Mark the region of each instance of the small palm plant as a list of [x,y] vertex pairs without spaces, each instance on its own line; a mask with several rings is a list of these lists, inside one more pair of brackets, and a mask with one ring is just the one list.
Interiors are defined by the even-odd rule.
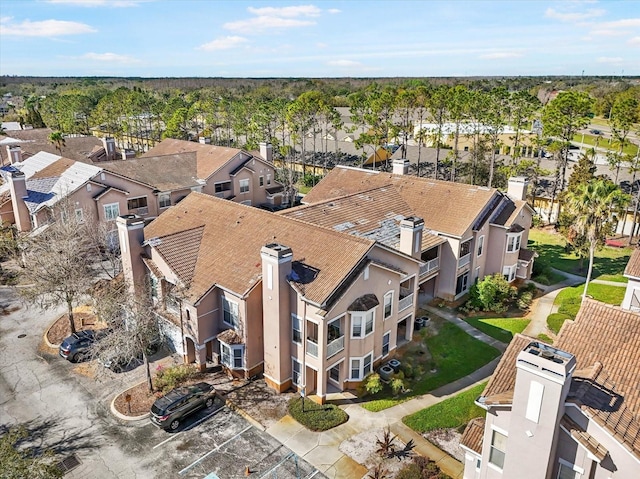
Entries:
[[376,443],[378,447],[376,453],[380,454],[384,458],[388,458],[394,455],[395,451],[395,446],[394,441],[397,436],[391,434],[390,430],[391,429],[387,427],[384,431],[382,439],[377,438]]

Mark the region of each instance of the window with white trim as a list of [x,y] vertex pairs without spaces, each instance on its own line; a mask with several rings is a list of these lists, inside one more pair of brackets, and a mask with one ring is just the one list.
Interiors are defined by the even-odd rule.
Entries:
[[295,315],[291,314],[292,328],[292,341],[296,343],[301,344],[302,342],[302,338],[301,319]]
[[388,319],[392,314],[393,292],[394,291],[388,291],[384,296],[384,300],[383,319]]
[[492,431],[492,436],[489,455],[489,463],[490,463],[502,469],[504,465],[504,461],[506,452],[507,436],[495,430]]
[[301,363],[297,360],[293,358],[292,359],[292,381],[294,385],[298,386],[302,386],[302,367]]
[[465,241],[460,244],[459,253],[459,258],[462,258],[467,255],[470,254],[471,248],[471,244],[472,240],[470,239]]
[[388,332],[383,335],[382,344],[382,356],[386,356],[389,354],[390,346],[390,332]]
[[266,177],[266,184],[269,185],[271,184],[271,174],[267,174]]
[[245,193],[249,192],[249,179],[240,179],[239,181],[240,193]]
[[373,354],[372,352],[361,358],[350,358],[350,372],[351,370],[350,377],[351,380],[361,380],[368,375],[372,370]]
[[456,284],[456,295],[460,294],[468,290],[468,285],[469,273],[468,271],[464,273],[457,277]]
[[214,186],[214,192],[216,193],[220,193],[231,190],[231,184],[230,180],[225,182],[215,183]]
[[351,326],[352,338],[361,338],[365,337],[373,332],[374,326],[374,311],[373,309],[366,312],[358,313],[351,313]]
[[577,471],[571,466],[562,462],[560,462],[559,466],[557,479],[579,479],[579,472]]
[[231,301],[224,296],[222,297],[223,307],[223,321],[227,324],[232,326],[235,328],[239,328],[239,312],[238,303]]
[[517,268],[517,264],[515,264],[515,265],[503,267],[503,272],[504,278],[509,282],[513,282],[511,281],[515,280]]
[[148,197],[144,196],[143,197],[133,198],[128,200],[127,202],[127,206],[128,210],[133,210],[141,208],[146,208],[147,206],[147,198]]
[[220,341],[220,349],[221,353],[220,358],[222,364],[231,369],[243,369],[244,365],[244,345],[229,345]]
[[158,195],[159,207],[160,208],[166,208],[170,206],[171,206],[171,200],[170,193],[162,193]]
[[76,221],[79,223],[83,223],[84,221],[84,217],[83,210],[80,208],[76,209],[75,210]]
[[120,215],[119,208],[119,204],[117,203],[114,203],[110,204],[106,204],[103,206],[105,219],[107,221],[114,220]]
[[484,235],[483,235],[478,238],[477,255],[478,257],[482,256],[483,251],[484,247]]
[[506,251],[509,252],[515,252],[519,250],[520,248],[521,239],[522,233],[508,233],[507,236],[507,247]]
[[259,186],[262,187],[264,186],[264,178],[265,177],[261,176],[259,178]]

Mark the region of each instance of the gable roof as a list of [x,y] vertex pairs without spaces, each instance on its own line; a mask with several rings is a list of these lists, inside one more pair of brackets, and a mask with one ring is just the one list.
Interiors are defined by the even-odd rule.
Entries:
[[243,151],[239,149],[198,143],[189,141],[173,139],[165,139],[154,147],[141,156],[145,158],[157,156],[175,155],[185,153],[195,153],[196,157],[196,163],[197,177],[201,179],[207,179]]
[[[631,450],[636,457],[640,457],[640,314],[589,299],[585,299],[574,321],[565,322],[554,344],[558,348],[575,355],[577,363],[573,376],[568,400],[576,403],[591,417]],[[517,355],[534,339],[518,334],[512,340],[482,394],[488,402],[498,402],[501,397],[508,397],[515,388]]]
[[305,204],[312,204],[330,199],[334,199],[378,188],[388,196],[397,195],[410,207],[412,214],[424,220],[425,228],[459,237],[467,231],[495,197],[501,195],[496,189],[404,175],[399,175],[338,166],[332,170],[304,198]]
[[[399,249],[400,233],[400,221],[406,217],[413,215],[413,211],[400,195],[389,194],[387,188],[374,188],[374,189],[308,205],[280,211],[281,215],[299,219],[331,229],[378,241],[395,249]],[[423,229],[422,249],[424,250],[441,244],[447,240],[432,233],[428,229]]]
[[640,278],[640,248],[635,248],[626,266],[624,271],[624,275],[635,278]]
[[199,185],[197,173],[195,151],[179,154],[172,154],[161,156],[146,156],[133,159],[99,163],[105,170],[149,186],[160,191],[169,191],[190,188]]
[[145,228],[145,239],[163,258],[171,269],[185,285],[186,293],[192,302],[196,302],[215,285],[245,296],[261,279],[262,270],[260,251],[263,246],[274,242],[290,247],[294,253],[293,263],[315,272],[310,278],[301,279],[298,287],[309,301],[321,305],[326,302],[347,276],[363,260],[375,241],[354,237],[243,205],[198,193],[190,193],[185,199],[162,214]]
[[[93,162],[88,158],[95,146],[102,146],[101,140],[94,136],[77,136],[69,137],[65,136],[65,145],[60,152],[48,139],[53,130],[47,128],[40,128],[36,129],[30,129],[11,132],[11,137],[20,141],[14,144],[20,145],[24,158],[35,155],[39,152],[46,152],[57,155],[63,155],[67,158],[78,161],[91,164]],[[1,149],[0,155],[6,163],[7,159],[7,153],[5,149]]]

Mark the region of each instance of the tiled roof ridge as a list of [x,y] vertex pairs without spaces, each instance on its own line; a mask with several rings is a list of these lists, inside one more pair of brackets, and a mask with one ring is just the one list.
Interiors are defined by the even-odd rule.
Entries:
[[154,237],[150,238],[146,238],[146,241],[149,241],[153,239],[158,239],[169,238],[178,235],[184,234],[184,233],[196,230],[200,228],[204,228],[207,224],[203,223],[200,225],[194,226],[190,228],[183,229],[179,231],[174,232],[161,236]]
[[292,209],[282,211],[285,214],[290,211],[295,211],[313,207],[315,207],[336,201],[350,198],[359,195],[390,187],[395,189],[395,185],[388,183],[389,184],[374,186],[367,189],[345,194],[309,204],[304,204]]

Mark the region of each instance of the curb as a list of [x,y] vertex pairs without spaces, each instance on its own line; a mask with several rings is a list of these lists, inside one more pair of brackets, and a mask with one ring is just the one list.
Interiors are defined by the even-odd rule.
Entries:
[[61,317],[58,317],[49,325],[45,331],[43,338],[44,342],[46,346],[52,349],[58,350],[60,346],[60,344],[54,344],[50,343],[48,339],[47,340],[48,333],[50,330],[60,318]]
[[263,425],[246,412],[246,411],[230,400],[225,397],[225,405],[230,409],[242,416],[246,420],[254,426],[264,432],[267,429]]
[[[147,418],[150,416],[150,412],[137,416],[127,416],[119,412],[115,407],[115,400],[123,393],[132,388],[130,387],[126,389],[115,395],[110,404],[110,411],[113,416],[120,420],[127,422],[133,422],[142,420]],[[144,381],[141,382],[131,387],[135,387],[138,384],[142,384]]]

